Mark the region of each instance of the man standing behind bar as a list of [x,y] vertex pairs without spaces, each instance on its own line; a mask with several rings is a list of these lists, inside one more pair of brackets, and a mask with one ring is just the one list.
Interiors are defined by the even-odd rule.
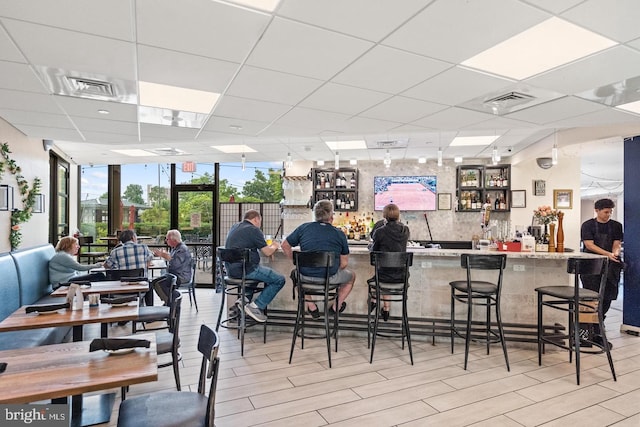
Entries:
[[[282,248],[287,257],[292,258],[292,247],[300,245],[300,251],[327,251],[335,253],[335,261],[330,273],[330,284],[339,284],[337,307],[341,313],[346,307],[346,299],[352,289],[355,279],[355,273],[347,269],[349,250],[346,237],[343,232],[332,225],[334,212],[332,203],[328,200],[320,200],[313,206],[315,222],[304,223],[293,231],[282,244]],[[324,277],[324,271],[306,273],[301,271],[306,278]],[[319,310],[317,306],[313,307],[308,306],[307,308],[314,318],[319,317]],[[335,306],[329,310],[336,310]]]
[[[225,247],[229,249],[250,249],[250,258],[246,267],[246,278],[266,283],[265,287],[256,300],[245,306],[245,313],[258,322],[266,322],[267,317],[264,311],[268,305],[282,288],[286,281],[284,276],[267,267],[260,265],[259,249],[266,256],[270,256],[279,248],[279,244],[275,241],[268,245],[260,228],[262,220],[260,213],[255,210],[248,210],[243,217],[243,221],[232,226],[227,236]],[[227,263],[227,272],[230,277],[237,278],[242,277],[242,263]],[[251,300],[252,295],[246,295]]]
[[[611,199],[600,199],[594,203],[596,218],[585,221],[581,228],[581,239],[584,245],[585,252],[603,255],[609,259],[609,264],[602,309],[605,316],[612,303],[617,298],[619,283],[622,268],[622,264],[619,259],[623,237],[623,228],[621,223],[611,219],[612,211],[615,205]],[[600,275],[581,275],[580,278],[585,288],[598,292],[600,283]],[[601,341],[599,326],[595,325],[593,342]]]

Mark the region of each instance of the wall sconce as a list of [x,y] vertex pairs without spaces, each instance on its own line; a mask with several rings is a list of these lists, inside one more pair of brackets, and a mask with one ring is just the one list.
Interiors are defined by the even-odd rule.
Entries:
[[45,198],[44,194],[35,194],[35,202],[33,208],[33,213],[44,213],[45,211]]
[[540,157],[535,159],[538,166],[542,169],[548,169],[552,167],[553,165],[553,159],[549,157]]
[[13,195],[14,197],[14,191],[12,186],[6,185],[0,185],[0,211],[12,211],[14,206]]

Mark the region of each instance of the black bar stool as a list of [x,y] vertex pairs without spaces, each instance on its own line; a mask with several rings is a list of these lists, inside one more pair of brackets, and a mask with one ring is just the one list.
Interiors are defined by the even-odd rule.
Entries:
[[[486,343],[487,354],[489,354],[490,343],[500,343],[502,347],[508,372],[510,369],[500,311],[500,300],[504,269],[506,265],[506,254],[461,254],[461,267],[466,269],[467,276],[466,280],[450,281],[451,293],[451,352],[454,353],[454,336],[456,335],[465,339],[465,348],[464,369],[467,369],[470,340]],[[467,304],[466,328],[464,332],[456,326],[455,317],[455,301]],[[474,328],[472,323],[474,306],[484,307],[486,311],[486,319],[482,328]],[[476,280],[481,271],[493,271],[496,276],[495,281]],[[496,316],[497,330],[491,327],[491,310],[493,306]]]
[[[264,290],[264,283],[259,281],[246,278],[246,264],[249,262],[250,249],[227,249],[223,247],[218,247],[216,251],[220,272],[226,271],[224,264],[242,262],[242,277],[238,278],[232,278],[224,274],[222,281],[222,298],[216,328],[217,332],[220,326],[230,329],[238,329],[238,337],[241,342],[241,356],[244,356],[244,335],[246,328],[260,324],[252,319],[247,322],[244,306],[250,302],[246,296],[249,290],[253,295]],[[222,321],[222,315],[226,300],[228,296],[233,296],[237,298],[236,304],[238,308],[237,314]],[[262,322],[263,328],[263,342],[266,343],[267,321]],[[233,326],[232,322],[238,322]]]
[[[301,252],[295,251],[293,255],[293,261],[296,268],[294,275],[294,285],[298,292],[298,306],[290,353],[289,363],[291,363],[297,337],[301,336],[301,348],[304,349],[305,329],[305,301],[323,304],[325,335],[313,337],[314,338],[326,338],[329,366],[331,369],[331,335],[335,333],[335,351],[338,352],[338,327],[339,309],[333,311],[334,322],[332,334],[330,330],[329,319],[330,312],[329,308],[333,302],[337,301],[339,284],[333,285],[329,283],[330,269],[334,264],[335,253],[329,252]],[[302,276],[300,271],[305,268],[319,268],[324,269],[324,277],[313,280],[308,280],[307,276]]]
[[[536,288],[538,316],[537,328],[538,340],[538,361],[541,366],[545,344],[551,344],[569,351],[569,361],[572,361],[573,352],[575,352],[576,378],[578,386],[580,382],[580,360],[581,346],[579,319],[580,314],[597,314],[601,337],[600,343],[588,340],[588,344],[598,346],[598,351],[586,351],[586,353],[606,353],[609,365],[614,381],[617,381],[612,358],[604,327],[604,315],[602,311],[602,303],[605,290],[608,267],[608,259],[604,257],[592,258],[572,257],[567,260],[567,272],[574,275],[574,286],[548,286]],[[567,312],[569,325],[567,334],[545,334],[543,328],[543,307],[546,307]],[[580,287],[579,274],[597,275],[601,277],[599,292]],[[568,339],[568,346],[564,341]]]
[[[407,290],[409,286],[409,268],[412,264],[413,258],[413,253],[401,252],[371,252],[370,257],[370,262],[375,268],[375,275],[373,279],[368,281],[368,292],[367,307],[371,306],[372,298],[376,301],[378,307],[372,317],[371,310],[368,314],[368,348],[371,347],[370,363],[372,363],[376,340],[377,336],[391,337],[399,335],[379,330],[380,309],[383,305],[383,301],[392,302],[402,302],[401,330],[399,334],[402,340],[403,351],[406,336],[412,366],[413,360],[409,323],[407,309]],[[383,278],[387,273],[402,279],[398,281],[381,281],[381,273]]]

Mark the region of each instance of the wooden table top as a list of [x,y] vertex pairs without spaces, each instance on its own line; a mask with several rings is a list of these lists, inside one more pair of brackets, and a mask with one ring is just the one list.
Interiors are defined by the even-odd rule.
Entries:
[[90,341],[83,341],[21,349],[0,351],[0,361],[8,364],[6,371],[0,375],[0,403],[27,403],[36,401],[63,397],[157,380],[157,354],[154,334],[137,334],[132,338],[149,340],[151,344],[150,348],[137,348],[128,354],[112,354],[102,351],[89,352]]
[[52,312],[42,313],[32,313],[26,314],[25,309],[26,305],[21,307],[10,315],[0,322],[0,332],[61,326],[75,326],[93,323],[103,323],[125,321],[130,321],[138,318],[139,312],[138,301],[134,301],[122,306],[112,306],[108,304],[101,304],[97,307],[89,307],[88,302],[85,300],[83,310],[76,310],[64,309]]
[[[81,292],[85,295],[96,293],[101,294],[117,294],[140,293],[147,292],[149,289],[149,284],[147,281],[141,282],[122,282],[117,280],[115,281],[108,281],[92,282],[90,287],[81,287]],[[68,287],[62,286],[52,292],[50,296],[66,296],[68,292]],[[104,269],[97,268],[97,269],[91,271],[104,271]]]

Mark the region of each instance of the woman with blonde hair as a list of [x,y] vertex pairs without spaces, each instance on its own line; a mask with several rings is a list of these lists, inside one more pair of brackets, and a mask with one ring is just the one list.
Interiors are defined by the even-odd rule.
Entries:
[[103,263],[99,263],[87,265],[78,263],[75,258],[80,248],[78,241],[75,237],[67,236],[60,239],[56,247],[56,253],[49,262],[49,275],[50,281],[54,288],[58,287],[60,283],[65,283],[71,281],[104,281],[106,278],[104,273],[99,272],[82,275],[79,272],[85,272],[95,268],[102,267]]

